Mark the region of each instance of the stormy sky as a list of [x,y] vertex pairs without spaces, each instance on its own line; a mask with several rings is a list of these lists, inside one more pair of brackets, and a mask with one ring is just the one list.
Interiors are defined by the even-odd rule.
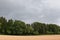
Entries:
[[0,16],[3,16],[7,18],[8,19],[14,19],[15,21],[15,19],[24,21],[26,23],[31,23],[36,21],[39,22],[48,23],[52,23],[60,25],[60,0],[0,0]]

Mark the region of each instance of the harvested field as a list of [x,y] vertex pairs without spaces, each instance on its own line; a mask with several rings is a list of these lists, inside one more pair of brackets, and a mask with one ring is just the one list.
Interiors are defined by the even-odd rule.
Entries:
[[34,36],[10,36],[0,35],[0,40],[60,40],[60,35],[46,35]]

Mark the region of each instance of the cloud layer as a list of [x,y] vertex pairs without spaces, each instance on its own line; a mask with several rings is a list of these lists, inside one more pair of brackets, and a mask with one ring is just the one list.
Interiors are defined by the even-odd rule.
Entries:
[[8,19],[13,18],[11,19],[16,19],[25,21],[27,23],[31,23],[35,21],[37,21],[47,23],[54,23],[60,25],[60,0],[0,0],[0,16],[3,16],[7,18]]

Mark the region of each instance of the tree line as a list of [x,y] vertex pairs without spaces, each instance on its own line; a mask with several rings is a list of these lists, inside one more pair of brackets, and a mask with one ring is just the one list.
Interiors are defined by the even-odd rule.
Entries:
[[34,22],[31,24],[27,24],[24,22],[20,20],[14,20],[10,19],[8,20],[4,17],[0,17],[0,34],[7,35],[37,35],[50,34],[60,34],[60,26],[59,26],[55,24],[47,24],[38,22]]

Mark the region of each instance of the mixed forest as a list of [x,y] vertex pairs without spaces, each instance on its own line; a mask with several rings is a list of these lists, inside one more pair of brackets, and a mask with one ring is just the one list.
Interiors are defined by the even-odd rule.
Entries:
[[47,24],[38,22],[34,22],[30,24],[26,24],[26,23],[20,20],[14,20],[10,19],[8,20],[4,17],[0,17],[0,34],[3,35],[40,35],[53,34],[60,34],[60,26],[55,24]]

